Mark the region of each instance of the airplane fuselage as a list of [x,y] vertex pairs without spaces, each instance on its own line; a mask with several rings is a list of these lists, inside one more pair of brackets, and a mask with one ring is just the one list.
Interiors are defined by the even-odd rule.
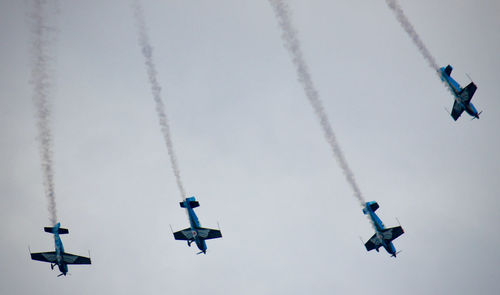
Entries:
[[[367,203],[367,204],[363,211],[366,212],[371,220],[374,226],[375,226],[376,234],[382,245],[388,253],[394,256],[396,255],[396,250],[392,242],[387,242],[383,237],[384,234],[383,231],[385,227],[383,223],[374,211],[370,208],[369,203]],[[377,253],[379,251],[377,247],[376,249]]]
[[53,231],[54,235],[55,248],[56,258],[56,262],[61,273],[66,276],[67,272],[68,272],[68,268],[67,264],[63,261],[64,248],[58,232],[59,228],[59,226],[55,226]]
[[201,251],[206,254],[207,247],[206,243],[204,239],[200,239],[198,233],[198,229],[202,227],[195,213],[193,208],[192,208],[188,205],[186,208],[189,217],[190,225],[193,237],[196,244],[200,251]]
[[459,94],[463,89],[450,75],[446,74],[445,70],[445,66],[440,69],[441,76],[441,80],[445,82],[448,86],[453,94],[455,98],[455,101],[463,107],[463,108],[470,116],[478,118],[478,112],[474,105],[469,101],[471,100],[468,101],[462,98]]

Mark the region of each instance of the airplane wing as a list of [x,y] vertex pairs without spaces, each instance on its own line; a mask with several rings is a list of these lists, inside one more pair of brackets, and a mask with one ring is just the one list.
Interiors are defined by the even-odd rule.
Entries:
[[464,110],[463,106],[455,100],[451,114],[451,115],[455,121],[459,118]]
[[194,240],[191,228],[186,228],[186,229],[173,233],[176,240]]
[[399,227],[396,227],[385,229],[381,232],[381,234],[384,240],[388,240],[391,241],[395,239],[404,233],[404,231],[401,226],[397,226]]
[[205,228],[202,228],[198,229],[199,236],[204,239],[210,239],[221,238],[222,236],[221,232],[218,230]]
[[31,253],[31,259],[34,260],[45,262],[54,263],[56,262],[56,253],[54,252],[41,252],[39,253]]
[[472,82],[464,88],[459,94],[464,101],[470,101],[472,98],[474,94],[477,89],[477,86]]
[[377,234],[374,234],[365,244],[367,251],[370,251],[377,248],[381,246],[380,240],[377,238]]
[[69,264],[91,264],[91,262],[90,258],[76,255],[68,253],[63,253],[62,256],[64,263]]

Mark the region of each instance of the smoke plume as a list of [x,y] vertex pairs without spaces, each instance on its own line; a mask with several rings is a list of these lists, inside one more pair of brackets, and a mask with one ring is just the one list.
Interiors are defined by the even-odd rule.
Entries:
[[54,180],[53,159],[53,152],[52,148],[53,142],[50,126],[51,111],[50,106],[49,99],[52,94],[54,83],[51,72],[51,62],[53,58],[49,53],[51,37],[51,35],[56,31],[47,24],[46,10],[44,9],[45,1],[39,0],[33,0],[33,10],[31,14],[31,22],[32,42],[31,46],[32,62],[31,83],[34,89],[33,100],[36,108],[37,126],[37,139],[39,143],[39,149],[41,160],[41,165],[44,188],[48,203],[49,219],[52,225],[56,225],[57,217]]
[[434,58],[424,44],[404,13],[403,9],[402,9],[397,0],[386,0],[387,5],[392,9],[397,19],[401,25],[410,37],[415,45],[431,67],[437,71],[440,70]]
[[168,118],[166,113],[164,104],[161,95],[161,88],[158,82],[157,73],[153,59],[152,49],[147,32],[143,10],[138,0],[133,2],[133,9],[138,31],[138,42],[145,60],[145,64],[147,73],[151,88],[152,95],[155,102],[156,110],[159,120],[160,128],[164,138],[171,163],[181,197],[183,201],[185,197],[185,192],[173,146]]
[[313,82],[309,73],[308,67],[304,59],[296,31],[292,25],[289,15],[290,14],[288,6],[281,0],[269,0],[276,16],[280,27],[282,31],[282,37],[285,46],[290,54],[297,71],[299,81],[303,87],[307,98],[313,108],[323,130],[325,138],[330,146],[334,156],[341,168],[357,199],[362,207],[365,205],[365,201],[357,184],[354,176],[337,141],[335,134],[332,128]]

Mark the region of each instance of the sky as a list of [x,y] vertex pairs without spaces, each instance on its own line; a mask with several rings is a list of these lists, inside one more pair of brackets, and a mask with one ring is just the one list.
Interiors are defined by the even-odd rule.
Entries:
[[53,251],[53,238],[42,229],[50,224],[41,170],[31,78],[30,21],[31,1],[0,0],[0,197],[0,232],[0,294],[50,294],[68,292],[75,294],[362,294],[496,294],[500,277],[499,195],[500,161],[500,102],[497,90],[500,76],[500,2],[493,0],[399,1],[409,19],[439,66],[453,65],[452,76],[462,85],[468,84],[468,73],[478,87],[472,101],[482,113],[480,120],[473,120],[465,113],[456,123],[444,110],[452,107],[453,99],[383,1],[287,1],[309,71],[347,162],[366,201],[376,200],[380,206],[377,212],[387,226],[402,225],[406,233],[393,242],[401,252],[395,260],[383,250],[367,252],[362,244],[374,233],[333,155],[299,81],[294,66],[283,43],[278,22],[268,1],[141,1],[180,173],[187,194],[199,200],[198,217],[204,227],[216,228],[218,222],[224,238],[208,241],[208,255],[196,255],[196,249],[173,239],[169,224],[175,231],[188,227],[155,109],[131,5],[126,1],[58,1],[58,10],[50,10],[51,20],[58,29],[52,54],[54,90],[50,98],[54,179],[58,219],[71,233],[62,237],[66,252],[92,257],[91,266],[69,266],[70,277],[58,277],[48,264],[30,260],[29,252]]

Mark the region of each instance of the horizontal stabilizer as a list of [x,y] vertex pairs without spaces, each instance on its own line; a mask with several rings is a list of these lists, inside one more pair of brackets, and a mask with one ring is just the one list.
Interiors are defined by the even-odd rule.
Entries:
[[453,68],[452,69],[451,65],[449,65],[445,68],[444,72],[449,76],[450,76]]
[[365,214],[369,213],[367,211],[367,208],[370,208],[371,211],[374,212],[379,208],[379,206],[377,202],[375,201],[370,201],[372,202],[368,202],[367,201],[365,209],[364,207],[363,209],[363,213]]
[[183,202],[180,202],[180,206],[183,208],[186,208],[186,202],[188,203],[190,208],[194,208],[199,207],[199,202],[197,201],[187,201]]
[[370,205],[371,210],[374,212],[379,208],[379,206],[377,202],[372,202]]
[[379,207],[378,203],[376,201],[366,202],[366,207],[362,210],[364,214],[368,214],[368,208],[373,212],[375,212]]
[[[65,228],[58,228],[58,234],[68,234],[69,232],[69,230]],[[54,227],[44,227],[44,231],[50,233],[54,233]]]

